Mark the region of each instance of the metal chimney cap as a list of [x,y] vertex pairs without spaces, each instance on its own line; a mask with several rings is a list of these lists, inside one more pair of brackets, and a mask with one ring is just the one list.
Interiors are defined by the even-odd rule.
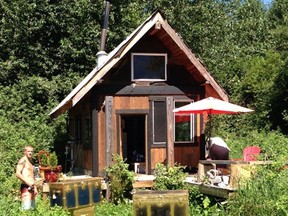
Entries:
[[104,51],[102,50],[100,51],[96,54],[97,58],[97,67],[98,69],[106,62],[107,58],[107,53]]

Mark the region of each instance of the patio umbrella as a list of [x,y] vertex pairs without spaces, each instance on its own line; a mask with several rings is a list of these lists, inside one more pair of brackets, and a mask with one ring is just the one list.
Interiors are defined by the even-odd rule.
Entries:
[[228,102],[211,97],[209,97],[202,100],[195,102],[189,104],[175,109],[172,111],[177,114],[209,114],[207,115],[214,114],[234,114],[252,112],[254,111],[252,110],[244,107]]
[[[208,121],[209,119],[211,114],[235,114],[253,112],[254,110],[243,107],[232,103],[217,99],[212,97],[208,97],[199,101],[190,103],[190,104],[174,109],[173,112],[176,114],[204,114],[208,115]],[[211,131],[208,131],[208,144],[211,137]]]

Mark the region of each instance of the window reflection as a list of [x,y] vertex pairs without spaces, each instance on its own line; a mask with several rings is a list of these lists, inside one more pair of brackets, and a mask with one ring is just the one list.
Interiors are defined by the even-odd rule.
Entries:
[[[174,117],[175,118],[174,121],[175,125],[174,126],[175,131],[174,132],[174,136],[175,142],[193,142],[194,134],[194,114],[175,114]],[[181,107],[190,103],[189,101],[175,101],[175,108],[177,108]]]

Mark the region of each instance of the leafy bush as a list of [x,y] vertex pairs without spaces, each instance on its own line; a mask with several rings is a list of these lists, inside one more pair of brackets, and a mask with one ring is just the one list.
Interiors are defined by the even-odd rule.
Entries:
[[153,189],[158,190],[177,190],[186,189],[186,185],[184,182],[185,178],[189,175],[183,171],[186,168],[183,166],[179,166],[181,165],[176,164],[172,167],[170,166],[166,166],[162,164],[158,163],[155,168],[154,174],[155,178],[153,186]]
[[223,209],[217,204],[211,204],[213,203],[208,196],[205,196],[204,200],[203,198],[203,205],[196,206],[194,205],[190,205],[190,215],[197,216],[201,216],[205,215],[206,216],[210,215],[217,216],[223,216],[227,215]]
[[15,195],[8,195],[4,197],[2,196],[1,195],[0,202],[0,214],[3,215],[9,215],[14,216],[19,215],[40,216],[38,215],[45,216],[66,216],[71,214],[66,210],[59,206],[51,207],[50,204],[49,200],[44,201],[39,194],[36,198],[36,209],[32,210],[24,211],[20,209],[21,204],[19,199],[15,199]]
[[39,161],[38,161],[40,166],[45,167],[51,167],[51,169],[55,169],[58,164],[58,158],[55,151],[54,151],[50,153],[45,151],[46,152],[41,152],[41,154],[39,151],[38,155],[40,154]]
[[104,201],[97,205],[95,205],[95,215],[108,216],[131,216],[133,215],[132,204],[130,203],[121,203],[116,205],[113,203],[107,203],[104,199]]
[[131,198],[131,193],[133,188],[133,184],[135,173],[131,171],[128,170],[129,165],[124,161],[120,155],[113,155],[113,160],[115,163],[105,168],[106,173],[108,178],[108,182],[111,192],[111,200],[114,204],[118,204],[123,203],[127,201],[127,198]]

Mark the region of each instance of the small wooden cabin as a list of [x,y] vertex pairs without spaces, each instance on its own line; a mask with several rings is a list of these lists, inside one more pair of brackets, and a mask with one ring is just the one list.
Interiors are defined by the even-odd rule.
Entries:
[[202,115],[174,115],[173,109],[204,98],[211,96],[227,101],[228,97],[224,90],[219,86],[201,62],[192,52],[164,18],[160,11],[156,11],[117,47],[105,57],[102,63],[93,69],[79,84],[49,115],[54,118],[67,111],[69,116],[68,131],[70,139],[68,143],[72,143],[75,167],[91,171],[93,176],[99,176],[104,175],[104,168],[112,163],[112,154],[121,154],[133,168],[133,164],[140,163],[141,173],[152,174],[157,163],[173,164],[178,163],[192,169],[196,168],[200,159],[204,159],[205,143]]

